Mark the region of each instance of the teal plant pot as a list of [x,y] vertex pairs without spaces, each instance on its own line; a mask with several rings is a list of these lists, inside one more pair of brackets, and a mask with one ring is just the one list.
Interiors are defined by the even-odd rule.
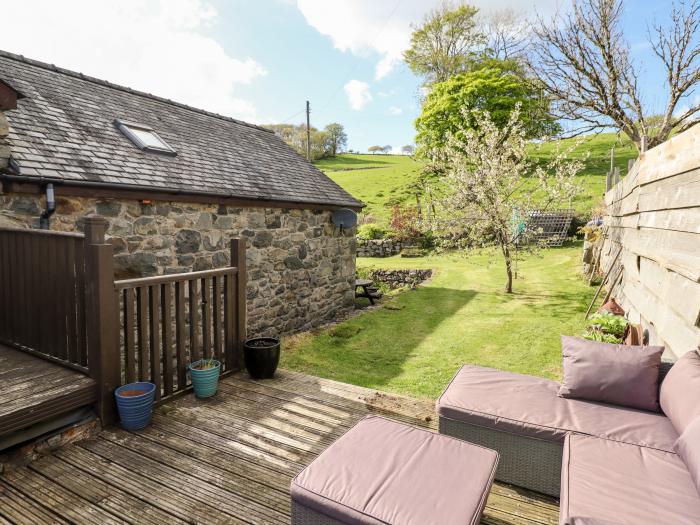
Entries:
[[197,366],[209,360],[203,359],[192,363],[188,367],[190,373],[195,396],[199,398],[204,398],[213,396],[217,390],[221,367],[221,363],[216,360],[213,361],[214,367],[205,369],[198,369]]

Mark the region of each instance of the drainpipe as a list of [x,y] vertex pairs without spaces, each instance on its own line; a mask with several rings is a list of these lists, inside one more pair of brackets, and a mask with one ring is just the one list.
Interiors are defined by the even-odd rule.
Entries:
[[50,218],[55,212],[55,204],[54,187],[52,183],[48,183],[45,187],[46,209],[42,213],[40,217],[39,224],[40,229],[48,230],[50,226]]

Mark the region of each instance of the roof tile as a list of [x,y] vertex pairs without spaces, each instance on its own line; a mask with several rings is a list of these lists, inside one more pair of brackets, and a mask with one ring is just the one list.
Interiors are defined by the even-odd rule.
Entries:
[[[25,95],[18,103],[17,109],[7,113],[10,124],[9,140],[13,158],[19,166],[21,175],[142,186],[146,189],[165,191],[195,191],[249,199],[262,199],[286,202],[357,207],[361,204],[272,133],[263,128],[163,99],[5,52],[0,51],[0,77]],[[178,154],[170,156],[140,150],[113,125],[116,118],[151,126]]]

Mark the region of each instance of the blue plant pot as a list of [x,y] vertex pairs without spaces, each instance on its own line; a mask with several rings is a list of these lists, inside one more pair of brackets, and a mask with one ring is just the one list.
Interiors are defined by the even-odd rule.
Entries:
[[[155,392],[155,384],[148,382],[135,382],[118,387],[114,392],[122,428],[126,430],[138,430],[145,427],[150,423],[152,415]],[[133,392],[141,392],[134,396]],[[126,393],[130,393],[130,395],[123,395]]]
[[195,396],[199,398],[204,398],[213,396],[217,390],[221,367],[221,363],[216,360],[213,361],[214,367],[206,369],[196,369],[198,365],[209,360],[203,359],[192,363],[188,367],[190,373]]

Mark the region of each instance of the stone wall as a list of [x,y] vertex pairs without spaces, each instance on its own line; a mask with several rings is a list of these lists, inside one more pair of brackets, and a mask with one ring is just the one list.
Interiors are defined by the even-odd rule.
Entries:
[[407,286],[414,288],[419,284],[430,278],[433,272],[433,269],[398,269],[392,270],[379,269],[370,271],[370,276],[373,281],[385,283],[390,289],[395,289]]
[[408,245],[406,242],[394,239],[387,239],[367,240],[357,239],[357,257],[389,257],[399,254],[404,247]]
[[[346,313],[353,309],[355,269],[355,232],[351,228],[341,232],[330,224],[331,211],[269,208],[241,208],[211,204],[195,204],[163,202],[148,204],[135,201],[87,198],[57,197],[57,210],[51,221],[51,230],[76,231],[79,219],[89,213],[98,213],[109,221],[108,235],[114,247],[116,278],[138,277],[223,267],[229,264],[229,238],[247,236],[248,300],[248,335],[278,335],[309,329]],[[0,195],[0,227],[37,227],[43,199],[34,196],[12,194]]]

